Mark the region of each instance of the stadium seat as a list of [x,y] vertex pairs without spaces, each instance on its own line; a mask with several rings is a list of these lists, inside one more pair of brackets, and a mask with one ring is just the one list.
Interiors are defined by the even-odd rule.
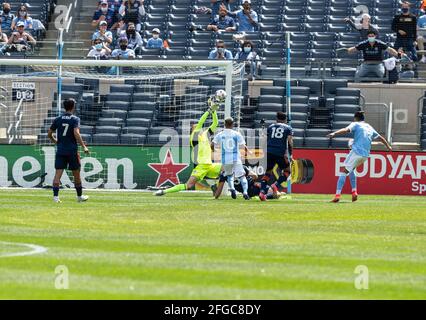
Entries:
[[111,101],[117,102],[115,101],[122,102],[130,102],[131,100],[131,95],[127,93],[122,92],[118,92],[116,93],[109,93],[106,97],[106,101],[109,102],[113,102]]
[[140,110],[155,111],[156,109],[156,103],[151,101],[135,101],[137,102],[132,102],[130,109],[133,111]]
[[128,127],[133,127],[137,126],[147,128],[145,127],[150,127],[152,121],[151,119],[141,118],[131,118],[127,119],[126,123]]
[[120,93],[133,94],[134,90],[134,86],[133,85],[129,85],[126,84],[122,85],[111,85],[110,89],[110,93]]
[[93,143],[99,145],[115,145],[119,144],[119,139],[118,135],[114,134],[94,134],[93,137]]
[[353,122],[354,115],[353,114],[353,113],[346,114],[342,114],[338,113],[340,114],[334,114],[334,121],[337,122],[345,122],[348,124],[345,126],[349,125],[349,123]]
[[145,127],[141,127],[137,126],[139,127],[123,127],[121,133],[122,135],[125,134],[145,135],[147,135],[149,130],[150,129]]
[[336,114],[339,113],[353,114],[358,111],[360,111],[360,107],[358,105],[344,104],[339,104],[334,106],[334,111]]
[[305,140],[305,146],[308,148],[318,148],[325,149],[329,148],[330,144],[330,139],[325,137],[305,137],[304,142]]
[[123,110],[115,109],[110,109],[106,110],[103,110],[102,113],[102,117],[105,118],[119,118],[123,120],[125,120],[127,116],[127,111]]
[[146,139],[146,135],[142,135],[129,133],[130,134],[123,134],[120,136],[120,140],[122,145],[142,145],[145,143]]
[[119,135],[121,132],[121,127],[109,126],[96,126],[96,130],[95,128],[96,134],[112,134]]
[[330,132],[330,130],[326,129],[308,129],[305,131],[306,137],[321,137],[325,138]]
[[99,118],[97,124],[99,126],[122,126],[124,123],[123,119],[117,118]]
[[130,104],[129,102],[117,101],[106,101],[104,107],[105,109],[110,110],[108,109],[119,110],[128,111],[129,109]]
[[141,118],[148,119],[152,119],[153,115],[153,111],[151,110],[131,110],[133,111],[129,111],[128,115],[128,119],[135,118]]
[[304,144],[304,139],[305,138],[296,136],[294,137],[293,138],[293,143],[295,148],[303,148]]

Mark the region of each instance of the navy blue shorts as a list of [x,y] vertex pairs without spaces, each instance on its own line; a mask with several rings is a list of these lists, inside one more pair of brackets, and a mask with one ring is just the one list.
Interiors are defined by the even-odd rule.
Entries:
[[56,154],[55,165],[55,169],[58,170],[64,170],[68,169],[72,171],[81,169],[80,155],[77,153],[73,154],[67,155],[60,155]]
[[265,171],[272,171],[277,164],[280,170],[285,170],[289,168],[290,167],[290,163],[287,157],[283,155],[279,156],[274,154],[268,153],[267,154],[267,170]]

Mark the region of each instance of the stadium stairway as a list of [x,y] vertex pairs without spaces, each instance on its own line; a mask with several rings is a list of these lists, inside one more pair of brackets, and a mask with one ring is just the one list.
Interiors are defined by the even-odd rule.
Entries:
[[[86,1],[80,0],[81,7],[72,14],[73,20],[68,34],[64,36],[65,45],[64,48],[64,58],[73,59],[80,59],[86,56],[90,48],[91,44],[90,40],[95,29],[91,25],[93,14],[96,8],[96,1]],[[59,16],[55,13],[49,25],[49,29],[46,36],[46,42],[40,52],[40,56],[47,58],[55,58],[57,54],[56,42],[58,37],[58,32],[55,26],[55,19]],[[75,0],[58,0],[57,5],[63,5],[68,7]]]

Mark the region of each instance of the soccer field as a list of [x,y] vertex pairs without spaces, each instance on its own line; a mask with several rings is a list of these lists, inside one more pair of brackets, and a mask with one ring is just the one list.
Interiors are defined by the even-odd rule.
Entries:
[[[341,204],[329,204],[330,196],[295,195],[293,199],[266,202],[225,199],[217,201],[211,199],[210,194],[187,193],[161,198],[145,193],[121,192],[87,192],[91,196],[90,203],[76,204],[74,191],[61,192],[62,203],[58,205],[51,202],[51,191],[0,190],[0,299],[7,299],[398,299],[426,299],[426,197],[391,197],[361,196],[359,203],[350,204],[348,195]],[[353,271],[360,265],[368,267],[369,290],[356,290],[355,279],[360,276]],[[57,266],[65,266],[69,273],[69,290],[55,290]]]

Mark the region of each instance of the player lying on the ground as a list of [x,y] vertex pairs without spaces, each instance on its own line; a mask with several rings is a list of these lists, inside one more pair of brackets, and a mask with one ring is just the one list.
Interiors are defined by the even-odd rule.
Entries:
[[365,122],[365,113],[361,111],[355,113],[353,122],[346,128],[341,129],[328,135],[328,137],[333,138],[337,135],[342,135],[350,133],[353,133],[354,137],[351,151],[346,158],[337,183],[337,189],[335,198],[331,201],[335,203],[339,202],[341,198],[341,194],[345,184],[347,176],[349,176],[352,188],[352,201],[354,202],[358,200],[357,183],[357,178],[355,172],[356,168],[364,164],[364,162],[368,160],[371,150],[372,141],[378,139],[387,147],[390,152],[392,148],[385,138],[380,135],[372,126]]
[[[245,178],[247,182],[248,189],[247,193],[250,198],[256,197],[260,195],[261,189],[261,183],[257,182],[258,176],[246,166],[242,166],[245,172]],[[226,181],[227,183],[227,177],[223,174],[221,174],[215,195],[215,199],[219,199],[222,193]],[[279,199],[281,195],[279,192],[275,194],[271,187],[268,187],[268,192],[267,190],[266,198],[269,200],[275,199]],[[234,180],[235,190],[240,193],[244,193],[244,192],[240,177]]]
[[225,121],[225,129],[217,135],[215,137],[212,144],[212,149],[215,146],[220,146],[221,154],[221,159],[223,174],[226,177],[230,192],[233,199],[237,199],[237,196],[234,184],[234,177],[240,180],[243,191],[243,196],[245,200],[249,200],[250,198],[248,194],[248,185],[245,171],[242,164],[240,148],[244,148],[246,153],[250,152],[247,147],[245,140],[241,134],[233,129],[234,123],[233,118],[227,118]]
[[[192,131],[190,138],[190,143],[192,150],[192,154],[193,162],[196,166],[186,184],[180,184],[165,190],[159,190],[153,194],[157,196],[162,196],[170,193],[174,193],[187,190],[190,190],[195,187],[196,183],[206,179],[211,179],[215,180],[219,178],[222,166],[221,164],[214,164],[212,161],[212,151],[210,141],[210,137],[216,132],[219,122],[217,112],[220,104],[224,102],[224,97],[218,98],[218,94],[214,97],[209,99],[209,110],[204,113],[195,127]],[[213,121],[211,126],[206,129],[202,127],[210,115]]]
[[290,126],[286,124],[287,120],[286,114],[282,112],[277,112],[277,123],[270,125],[267,131],[267,165],[266,172],[262,180],[262,186],[259,198],[263,201],[267,201],[268,184],[273,176],[273,171],[276,165],[278,165],[280,175],[275,183],[271,186],[275,195],[280,191],[282,184],[286,182],[290,174],[290,164],[292,160],[293,144],[293,130]]
[[[80,174],[80,170],[81,166],[80,161],[80,157],[78,151],[78,144],[80,144],[87,155],[89,152],[80,134],[80,119],[74,115],[76,103],[74,99],[66,99],[63,104],[66,113],[56,118],[50,128],[48,134],[49,139],[57,146],[55,164],[56,173],[53,182],[53,188],[54,200],[56,203],[60,203],[59,195],[60,181],[65,169],[68,169],[72,171],[74,178],[74,183],[77,194],[77,198],[78,202],[82,202],[87,201],[89,197],[82,194],[82,184]],[[53,136],[54,132],[56,132],[56,138]]]

